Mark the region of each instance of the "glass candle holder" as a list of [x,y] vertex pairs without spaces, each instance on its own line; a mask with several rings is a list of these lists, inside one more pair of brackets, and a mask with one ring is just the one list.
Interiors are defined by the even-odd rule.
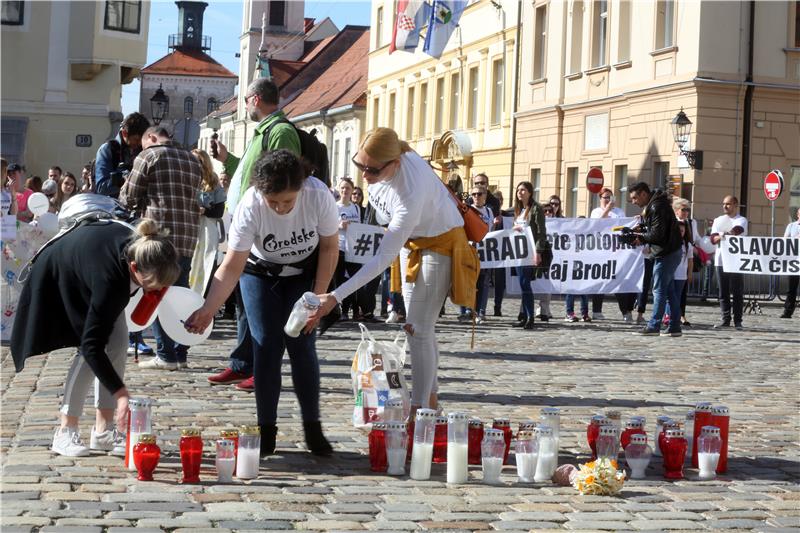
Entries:
[[601,426],[599,435],[596,444],[596,455],[598,459],[618,460],[619,440],[617,436],[616,426],[608,425]]
[[446,456],[447,466],[447,483],[456,484],[462,484],[467,482],[468,474],[468,414],[456,412],[450,412],[447,417],[447,452]]
[[156,439],[155,435],[149,434],[142,434],[138,436],[138,442],[133,448],[131,455],[135,465],[138,474],[137,479],[141,481],[153,481],[153,473],[159,462],[161,450],[156,443]]
[[518,433],[524,431],[533,432],[538,425],[537,421],[530,420],[527,420],[519,422],[518,427]]
[[611,421],[613,425],[617,431],[617,436],[620,437],[622,430],[622,416],[620,411],[616,410],[608,410],[606,413],[606,418]]
[[552,429],[541,424],[537,429],[538,435],[538,449],[536,469],[534,477],[534,482],[543,482],[551,480],[555,471],[558,466],[558,450],[556,446],[556,442],[553,436]]
[[717,474],[722,474],[727,472],[729,433],[730,413],[728,407],[720,405],[713,408],[710,425],[718,427],[720,431],[721,446],[718,464],[716,471]]
[[688,447],[685,437],[684,431],[680,429],[668,429],[665,433],[665,437],[661,445],[663,459],[664,473],[664,477],[670,479],[684,479],[683,468]]
[[[665,422],[662,426],[661,432],[657,438],[659,448],[661,451],[663,457],[663,448],[666,437],[666,433],[668,430],[681,429],[679,423],[671,419],[669,421]],[[687,452],[688,450],[688,443],[687,445]]]
[[233,475],[235,471],[235,462],[236,456],[235,445],[233,441],[228,439],[220,439],[216,441],[216,453],[215,464],[219,483],[231,483]]
[[656,420],[656,426],[655,431],[653,435],[653,456],[661,456],[661,452],[660,448],[659,439],[663,431],[663,426],[667,423],[673,421],[671,417],[664,415],[659,415]]
[[475,418],[469,420],[468,429],[468,461],[470,465],[481,465],[481,443],[483,439],[484,427],[483,422],[479,419],[473,419]]
[[413,449],[410,468],[410,477],[415,480],[426,480],[430,478],[430,472],[433,454],[433,450],[436,427],[436,411],[429,409],[418,409],[416,412],[413,443]]
[[711,402],[697,402],[694,410],[693,433],[693,441],[691,458],[692,462],[691,463],[694,468],[698,468],[697,448],[697,440],[703,426],[716,425],[712,423],[713,407]]
[[227,440],[233,442],[234,448],[234,471],[235,473],[236,458],[238,454],[238,448],[239,434],[237,429],[233,429],[220,430],[220,439]]
[[693,409],[686,413],[683,427],[685,434],[687,442],[688,447],[687,452],[687,459],[690,463],[693,453],[693,449],[695,444],[695,439],[693,438],[694,432],[694,419],[695,413]]
[[645,432],[643,423],[639,419],[635,420],[631,419],[626,424],[625,430],[623,432],[620,438],[621,445],[624,451],[630,443],[632,435],[637,434],[646,434]]
[[483,476],[484,483],[491,484],[496,484],[500,483],[500,476],[502,469],[505,450],[505,435],[502,430],[490,428],[484,430],[484,435],[481,446],[481,456]]
[[446,463],[447,459],[447,417],[443,416],[437,416],[435,420],[435,428],[433,454],[433,463]]
[[518,477],[519,481],[528,483],[533,482],[535,475],[538,456],[538,442],[534,437],[534,432],[530,430],[523,430],[518,432],[515,447],[515,457]]
[[495,418],[493,421],[493,429],[498,429],[503,431],[505,443],[505,449],[503,461],[503,464],[507,464],[510,447],[513,436],[513,432],[511,428],[511,424],[509,418]]
[[239,433],[239,445],[236,466],[236,477],[243,479],[253,479],[258,477],[260,461],[260,430],[259,426],[241,426]]
[[698,439],[698,453],[699,479],[706,480],[714,479],[718,468],[718,464],[720,457],[720,452],[722,445],[722,441],[719,428],[715,426],[704,426]]
[[202,459],[203,442],[201,436],[200,429],[190,428],[182,430],[179,446],[182,469],[182,483],[200,483],[200,470]]
[[625,449],[625,453],[626,461],[631,471],[631,479],[642,479],[646,476],[645,472],[652,456],[652,450],[647,443],[647,436],[643,434],[632,434],[631,441]]
[[587,426],[586,436],[587,434],[587,443],[591,450],[593,459],[596,458],[596,441],[599,436],[601,423],[607,418],[602,415],[594,415]]
[[368,437],[369,453],[370,470],[376,472],[385,472],[388,466],[386,440],[386,422],[373,422],[371,430]]
[[152,434],[152,417],[151,408],[153,403],[150,399],[144,398],[130,398],[128,403],[129,407],[128,421],[128,425],[126,437],[126,451],[125,460],[128,470],[137,470],[134,461],[132,452],[134,447],[139,441],[140,436],[146,434]]
[[404,414],[404,401],[400,398],[393,398],[395,399],[390,399],[385,402],[383,414],[384,421],[403,421],[405,417]]
[[398,421],[386,422],[385,433],[385,454],[387,458],[387,471],[388,475],[401,476],[405,474],[405,466],[407,443],[408,443],[406,422]]

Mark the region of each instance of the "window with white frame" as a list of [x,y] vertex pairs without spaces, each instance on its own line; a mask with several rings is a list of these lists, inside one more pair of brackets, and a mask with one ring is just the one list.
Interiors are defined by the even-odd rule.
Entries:
[[664,189],[667,185],[669,177],[669,171],[670,165],[668,161],[661,162],[654,162],[654,185],[655,187]]
[[450,97],[450,118],[449,125],[450,129],[457,129],[459,125],[459,108],[461,100],[461,86],[460,88],[461,81],[459,73],[455,73],[451,76]]
[[504,63],[502,58],[494,61],[492,65],[492,80],[493,84],[492,101],[492,108],[491,121],[492,125],[496,125],[500,124],[503,115],[504,99]]
[[415,105],[414,101],[415,97],[415,91],[414,87],[409,87],[407,91],[407,102],[406,125],[406,139],[413,139],[413,129],[414,117]]
[[344,156],[343,161],[344,165],[343,174],[345,176],[350,176],[351,154],[351,138],[347,137],[345,140]]
[[376,48],[380,48],[383,44],[383,7],[379,6],[376,11],[376,16],[375,31],[376,37],[375,44]]
[[536,7],[535,12],[534,55],[533,76],[533,80],[539,80],[545,77],[546,38],[547,36],[547,4]]
[[104,28],[109,30],[120,31],[130,33],[140,33],[141,11],[141,1],[137,0],[110,0],[105,2],[105,9]]
[[338,173],[339,169],[340,140],[336,139],[334,143],[332,154],[331,170],[334,177],[339,177]]
[[427,133],[427,122],[428,100],[428,83],[422,83],[420,86],[420,114],[418,134],[423,138]]
[[436,105],[435,116],[434,133],[438,134],[442,132],[443,122],[445,107],[444,105],[445,101],[445,97],[444,93],[445,89],[445,81],[444,77],[439,77],[436,82],[436,100],[435,98]]
[[571,15],[570,55],[569,70],[570,73],[577,73],[581,71],[582,38],[583,30],[583,0],[573,0],[572,4]]
[[541,188],[541,168],[533,168],[530,172],[530,181],[533,187],[533,200],[539,203]]
[[595,0],[592,4],[593,8],[592,19],[592,67],[596,68],[607,64],[607,50],[608,4],[607,0]]
[[387,110],[388,115],[386,122],[387,126],[393,129],[396,129],[396,125],[395,121],[396,113],[395,114],[396,106],[396,92],[392,92],[389,96],[389,106]]
[[574,219],[577,215],[577,208],[579,187],[578,184],[578,167],[569,167],[567,170],[567,184],[568,190],[567,216]]
[[618,16],[619,22],[617,55],[617,62],[622,63],[630,60],[631,30],[631,18],[632,0],[620,0],[618,7],[619,12]]
[[479,84],[480,81],[478,75],[479,70],[477,66],[469,69],[469,91],[468,114],[468,122],[467,127],[473,129],[477,127],[478,119],[478,108],[479,102],[478,98]]
[[675,4],[675,0],[658,0],[656,8],[657,9],[656,24],[656,41],[655,46],[657,50],[670,47],[674,45],[673,38],[674,24]]
[[372,115],[372,127],[374,128],[379,126],[380,102],[380,98],[378,97],[373,98]]

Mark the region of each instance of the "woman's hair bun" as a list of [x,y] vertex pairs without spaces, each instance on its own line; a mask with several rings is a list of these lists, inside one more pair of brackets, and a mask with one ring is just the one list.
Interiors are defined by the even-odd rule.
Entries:
[[147,238],[151,238],[159,236],[160,230],[158,223],[154,219],[143,218],[138,224],[136,228],[136,233],[141,237]]

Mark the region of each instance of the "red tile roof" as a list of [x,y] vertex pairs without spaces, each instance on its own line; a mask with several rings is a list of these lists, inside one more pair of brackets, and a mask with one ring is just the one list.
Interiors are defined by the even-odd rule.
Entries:
[[143,68],[141,72],[145,74],[164,74],[213,77],[230,78],[238,78],[238,76],[216,61],[208,55],[201,51],[176,49],[176,50],[165,56],[153,63]]
[[304,44],[304,49],[302,61],[309,62],[313,60],[319,53],[323,51],[330,42],[335,39],[337,35],[333,35],[324,39],[316,41],[306,41]]
[[[337,38],[348,32],[360,32],[360,36],[345,50],[321,73],[307,86],[296,92],[297,96],[283,107],[287,115],[291,118],[318,111],[349,105],[364,105],[367,86],[367,79],[369,44],[369,32],[366,28],[353,26],[342,29]],[[317,56],[318,61],[324,61],[326,50],[322,49]],[[311,69],[314,62],[310,62],[305,69]],[[332,49],[330,53],[336,53]]]
[[295,74],[301,70],[306,64],[304,61],[294,61],[270,59],[269,64],[270,71],[272,78],[276,85],[280,88],[293,78]]
[[222,117],[236,112],[237,108],[238,99],[238,95],[234,94],[234,95],[220,105],[216,111],[212,112],[209,116],[218,116]]

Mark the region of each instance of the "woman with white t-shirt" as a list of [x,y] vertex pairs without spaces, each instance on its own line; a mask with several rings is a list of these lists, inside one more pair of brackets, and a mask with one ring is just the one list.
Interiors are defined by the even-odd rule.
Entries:
[[480,264],[475,250],[469,245],[463,227],[463,220],[451,195],[426,162],[389,128],[377,128],[368,134],[352,159],[368,184],[368,197],[376,212],[377,222],[388,227],[376,255],[345,283],[331,293],[321,295],[322,307],[312,318],[316,319],[327,314],[341,301],[381,273],[400,255],[399,267],[406,310],[406,330],[412,365],[412,410],[421,407],[437,408],[437,374],[439,354],[435,333],[435,325],[441,307],[452,285],[451,299],[455,305],[474,306],[476,283]]
[[239,281],[253,344],[255,391],[258,421],[261,431],[261,456],[271,455],[275,450],[277,408],[281,387],[281,366],[284,350],[288,350],[294,387],[301,409],[307,447],[315,455],[331,455],[332,448],[324,436],[319,419],[319,367],[315,345],[316,320],[310,320],[302,334],[295,338],[286,335],[283,329],[295,303],[306,291],[322,292],[327,289],[333,275],[338,255],[338,216],[335,202],[327,187],[316,178],[307,177],[300,160],[288,150],[277,150],[264,155],[255,165],[251,178],[251,185],[236,208],[228,237],[228,251],[222,264],[216,272],[205,304],[186,321],[187,331],[202,332]]
[[[337,186],[340,197],[337,203],[339,218],[339,254],[337,266],[334,277],[336,286],[343,284],[348,277],[352,277],[361,266],[357,263],[345,262],[346,234],[347,228],[350,223],[359,223],[361,218],[361,212],[358,205],[351,201],[354,189],[354,185],[351,179],[345,177],[339,179]],[[342,303],[342,319],[346,321],[351,306],[353,309],[353,318],[356,319],[357,307],[356,303],[357,295],[353,294]]]

